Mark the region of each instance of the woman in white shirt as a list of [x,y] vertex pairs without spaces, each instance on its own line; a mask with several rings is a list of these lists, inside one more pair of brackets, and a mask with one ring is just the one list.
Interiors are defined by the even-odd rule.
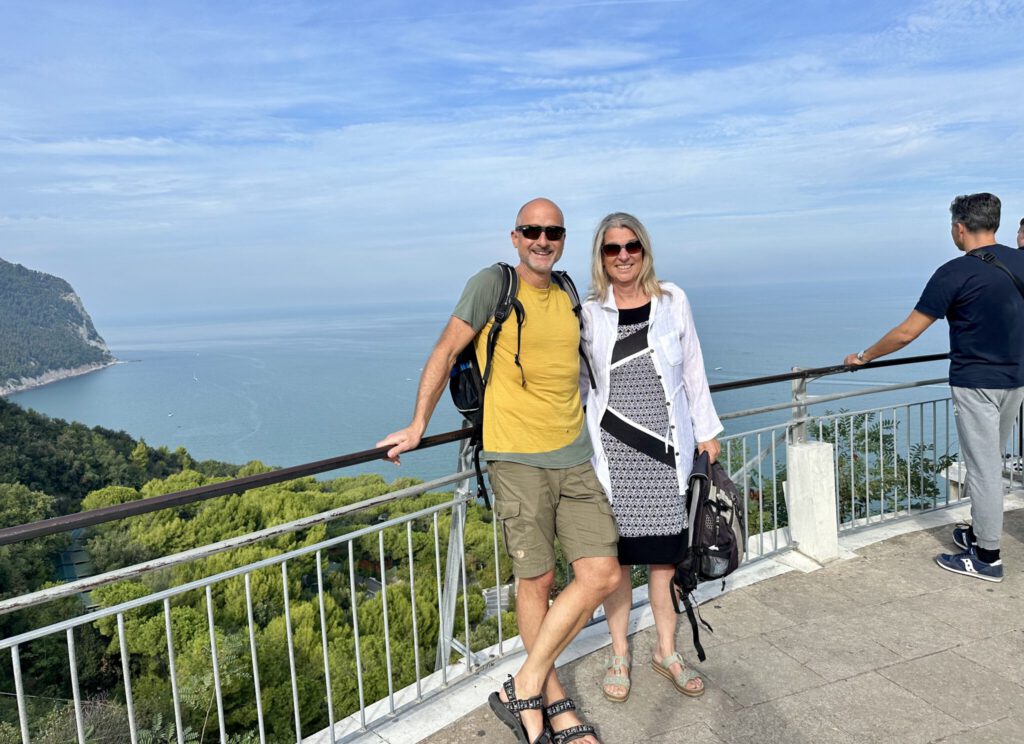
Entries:
[[604,604],[614,651],[601,686],[607,699],[621,703],[629,697],[631,660],[627,636],[631,596],[630,568],[636,564],[649,566],[649,596],[659,638],[651,665],[683,694],[697,697],[705,692],[702,678],[686,666],[675,648],[676,617],[669,594],[675,563],[682,558],[686,527],[685,494],[695,449],[708,452],[713,462],[721,450],[715,437],[723,430],[711,399],[701,351],[687,296],[679,286],[656,279],[650,237],[638,219],[624,212],[605,216],[595,232],[592,259],[592,288],[584,307],[584,340],[593,368],[597,388],[589,391],[586,418],[594,449],[593,465],[609,497],[620,532],[619,559],[624,580]]

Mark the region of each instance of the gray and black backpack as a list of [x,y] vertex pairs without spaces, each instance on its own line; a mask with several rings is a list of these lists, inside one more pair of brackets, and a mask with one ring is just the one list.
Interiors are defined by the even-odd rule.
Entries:
[[738,490],[719,463],[710,463],[707,453],[702,453],[695,458],[688,484],[687,499],[688,525],[687,544],[683,559],[676,564],[674,577],[670,588],[673,605],[677,614],[686,613],[692,628],[694,646],[701,661],[705,660],[706,655],[700,643],[697,619],[712,633],[712,628],[700,615],[693,600],[693,593],[701,582],[723,580],[736,569],[742,561],[747,543],[744,506],[741,501]]

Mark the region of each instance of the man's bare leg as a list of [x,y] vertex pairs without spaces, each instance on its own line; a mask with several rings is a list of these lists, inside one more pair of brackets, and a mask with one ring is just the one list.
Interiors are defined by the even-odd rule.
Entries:
[[[617,587],[621,575],[617,559],[613,557],[580,558],[572,564],[575,577],[549,608],[548,603],[554,576],[553,571],[530,579],[520,579],[517,597],[517,617],[520,633],[528,652],[527,659],[515,677],[517,696],[523,699],[542,693],[546,702],[558,700],[565,697],[565,691],[554,671],[554,663],[558,656],[589,620],[597,606]],[[521,716],[531,742],[540,735],[543,728],[543,717],[540,711],[521,711]],[[581,744],[599,744],[596,739],[589,737],[579,740]]]
[[[631,575],[631,566],[620,567],[621,575],[619,586],[604,601],[604,609],[612,643],[612,654],[629,660],[630,656],[628,637],[628,629],[632,598]],[[628,694],[628,689],[621,685],[608,685],[605,690],[615,696],[620,697]],[[613,667],[610,673],[628,677],[631,672],[628,667]]]

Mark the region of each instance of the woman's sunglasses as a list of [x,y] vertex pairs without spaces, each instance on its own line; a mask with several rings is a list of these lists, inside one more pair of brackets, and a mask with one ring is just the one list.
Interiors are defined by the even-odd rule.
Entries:
[[606,243],[601,246],[601,250],[604,256],[608,257],[617,256],[624,247],[629,255],[635,255],[639,253],[643,250],[643,244],[638,240],[629,241],[623,245],[614,243]]

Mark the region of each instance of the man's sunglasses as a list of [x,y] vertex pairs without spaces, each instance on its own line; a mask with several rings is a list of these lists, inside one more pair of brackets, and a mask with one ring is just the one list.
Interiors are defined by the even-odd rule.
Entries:
[[558,241],[563,239],[566,233],[566,228],[562,226],[519,225],[515,227],[515,231],[523,235],[526,239],[533,240],[539,239],[542,232],[546,235],[547,239],[551,241]]
[[635,255],[639,253],[643,250],[643,244],[638,240],[633,240],[622,245],[614,243],[608,243],[601,246],[602,253],[607,257],[617,256],[624,247],[629,255]]

